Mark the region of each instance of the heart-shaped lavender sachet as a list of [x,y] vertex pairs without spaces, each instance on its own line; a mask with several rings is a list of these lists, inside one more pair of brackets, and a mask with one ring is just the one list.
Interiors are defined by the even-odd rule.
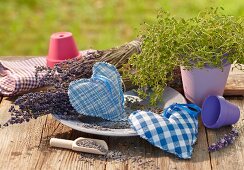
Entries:
[[124,109],[124,97],[122,89],[122,81],[119,73],[113,65],[107,63],[101,62],[97,62],[99,63],[94,64],[92,77],[89,79],[82,79],[71,82],[69,86],[68,93],[70,102],[77,112],[84,115],[91,116],[100,117],[104,119],[109,120],[115,121],[122,120],[126,117]]
[[163,150],[176,155],[181,158],[186,159],[191,158],[192,152],[193,150],[192,145],[196,142],[198,131],[198,121],[197,117],[201,110],[197,105],[191,104],[174,104],[169,107],[165,109],[162,115],[158,115],[150,111],[136,111],[131,114],[129,118],[129,121],[132,127],[137,133],[141,137],[145,139],[155,146]]

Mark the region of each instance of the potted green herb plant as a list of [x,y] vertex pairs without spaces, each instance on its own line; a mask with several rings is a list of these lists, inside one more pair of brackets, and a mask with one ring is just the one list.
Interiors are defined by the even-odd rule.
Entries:
[[244,63],[244,33],[243,18],[224,15],[220,9],[211,9],[200,13],[197,17],[187,20],[186,31],[181,33],[181,45],[179,49],[183,51],[184,59],[181,63],[181,71],[184,91],[187,98],[196,104],[201,105],[204,99],[209,95],[223,95],[224,89],[228,76],[231,64],[235,62],[240,63]]
[[188,19],[176,18],[165,12],[160,10],[155,22],[148,24],[144,24],[141,30],[143,40],[142,47],[142,53],[138,56],[134,56],[130,58],[129,63],[125,70],[125,75],[130,77],[133,83],[139,86],[139,94],[147,95],[145,89],[151,87],[153,91],[150,99],[153,104],[159,99],[165,87],[173,78],[173,73],[176,68],[181,66],[181,71],[184,90],[187,98],[193,102],[200,105],[206,96],[210,95],[222,95],[230,69],[230,64],[234,63],[244,63],[244,25],[242,17],[235,17],[223,14],[221,9],[213,8],[200,12],[198,16]]

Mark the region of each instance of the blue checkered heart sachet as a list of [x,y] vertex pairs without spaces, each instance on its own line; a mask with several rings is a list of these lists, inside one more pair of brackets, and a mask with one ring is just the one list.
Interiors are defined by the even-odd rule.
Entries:
[[81,114],[89,116],[100,117],[107,120],[116,121],[122,120],[126,118],[124,107],[124,97],[122,89],[122,81],[119,73],[116,69],[116,67],[110,64],[103,62],[99,62],[94,64],[92,77],[89,79],[82,79],[71,82],[69,86],[68,93],[70,102],[77,112]]
[[129,118],[129,121],[132,127],[137,133],[141,137],[145,139],[155,146],[163,150],[176,155],[180,158],[187,159],[191,158],[193,149],[192,145],[196,142],[198,131],[198,115],[201,110],[197,105],[193,104],[172,104],[171,106],[165,109],[161,115],[154,113],[150,111],[136,111],[132,113]]

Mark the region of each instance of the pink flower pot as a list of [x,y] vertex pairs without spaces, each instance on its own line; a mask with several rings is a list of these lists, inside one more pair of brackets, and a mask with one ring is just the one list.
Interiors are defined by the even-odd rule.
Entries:
[[47,58],[47,66],[52,67],[57,63],[61,62],[68,59],[74,58],[80,56],[79,52],[76,46],[75,42],[73,38],[72,33],[68,32],[59,32],[51,35],[50,39],[49,50]]
[[202,69],[199,69],[185,70],[183,66],[181,66],[181,73],[183,85],[184,92],[187,99],[196,104],[199,106],[202,106],[202,104],[205,98],[211,95],[222,96],[224,92],[224,90],[227,80],[231,66],[231,64],[226,64],[223,69],[223,72],[221,69],[217,68],[206,67]]

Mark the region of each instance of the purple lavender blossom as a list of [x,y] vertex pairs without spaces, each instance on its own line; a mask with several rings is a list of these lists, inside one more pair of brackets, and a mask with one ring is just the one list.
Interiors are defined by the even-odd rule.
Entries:
[[228,145],[233,144],[234,141],[239,135],[238,131],[236,129],[232,129],[230,133],[229,134],[225,134],[223,138],[221,138],[215,143],[213,143],[210,147],[209,145],[208,151],[211,152],[217,151],[228,146]]

